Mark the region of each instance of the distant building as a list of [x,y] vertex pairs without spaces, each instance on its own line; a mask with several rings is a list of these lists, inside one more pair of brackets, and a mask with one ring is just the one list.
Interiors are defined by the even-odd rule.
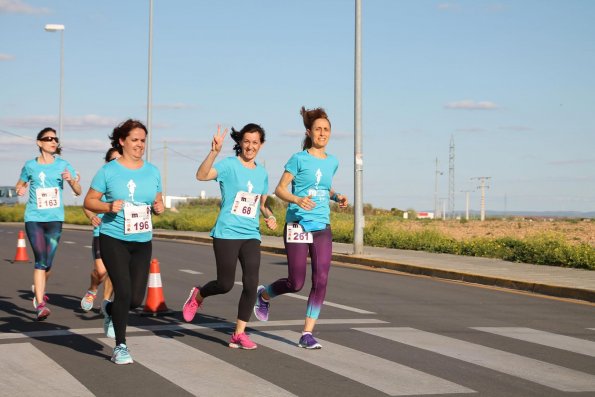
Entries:
[[434,213],[432,212],[417,212],[417,218],[420,219],[434,219]]

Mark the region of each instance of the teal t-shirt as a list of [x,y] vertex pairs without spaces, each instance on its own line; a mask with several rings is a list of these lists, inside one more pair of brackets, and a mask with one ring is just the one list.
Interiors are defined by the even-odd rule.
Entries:
[[70,173],[72,178],[76,178],[76,172],[69,162],[59,157],[55,157],[54,161],[50,164],[39,164],[36,158],[26,162],[21,171],[20,180],[29,184],[29,195],[24,216],[25,222],[41,222],[64,221],[64,214],[63,193],[64,182],[61,174],[67,169]]
[[[213,238],[228,239],[261,239],[259,225],[260,203],[261,196],[267,194],[268,188],[268,175],[264,167],[258,164],[253,169],[247,168],[241,163],[240,159],[234,156],[223,159],[213,166],[217,171],[217,178],[215,179],[219,184],[222,198],[220,211],[215,225],[210,234]],[[233,212],[235,202],[237,209],[236,197],[239,192],[246,192],[260,196],[255,206],[255,210],[254,217],[241,216]]]
[[308,211],[303,209],[294,203],[289,203],[286,214],[286,222],[297,222],[303,225],[307,231],[306,224],[310,223],[323,224],[330,224],[330,220],[329,193],[332,186],[332,180],[338,168],[338,161],[336,157],[327,153],[327,157],[323,159],[315,157],[309,154],[306,149],[291,156],[285,166],[285,170],[293,175],[291,190],[293,194],[299,197],[304,197],[310,195],[316,206],[312,209]]
[[125,233],[124,207],[134,205],[152,205],[156,198],[157,193],[162,191],[161,177],[158,168],[146,161],[140,169],[130,169],[121,165],[117,159],[104,165],[96,174],[91,183],[91,188],[103,194],[106,202],[112,202],[116,200],[125,200],[123,208],[116,214],[110,212],[104,213],[99,233],[125,241],[146,242],[151,240],[153,231],[129,234]]

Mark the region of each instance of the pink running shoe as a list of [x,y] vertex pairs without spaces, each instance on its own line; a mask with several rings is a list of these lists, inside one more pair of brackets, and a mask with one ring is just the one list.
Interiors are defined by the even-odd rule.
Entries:
[[45,301],[37,306],[37,321],[42,321],[46,319],[51,313],[50,309],[46,307]]
[[182,313],[183,311],[183,317],[186,322],[191,322],[195,316],[196,313],[202,304],[196,301],[196,297],[199,292],[199,287],[193,287],[190,292],[190,294],[183,306]]
[[250,340],[249,336],[245,333],[237,334],[233,333],[229,345],[230,348],[252,350],[257,348],[257,346],[254,342]]

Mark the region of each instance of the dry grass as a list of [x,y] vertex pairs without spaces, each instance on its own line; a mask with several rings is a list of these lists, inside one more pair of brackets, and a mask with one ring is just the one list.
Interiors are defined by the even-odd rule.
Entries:
[[471,220],[467,222],[455,220],[413,221],[392,222],[385,224],[389,229],[396,230],[412,231],[433,230],[460,241],[476,238],[494,238],[509,237],[520,239],[546,234],[562,236],[564,240],[573,245],[585,243],[595,247],[595,221],[589,219],[585,220],[555,220],[536,218],[528,219],[521,218],[505,220],[493,220],[489,219],[483,222],[476,220]]

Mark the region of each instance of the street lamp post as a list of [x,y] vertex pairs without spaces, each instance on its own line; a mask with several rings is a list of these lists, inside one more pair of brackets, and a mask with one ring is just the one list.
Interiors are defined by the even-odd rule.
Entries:
[[59,119],[58,138],[62,139],[63,123],[63,86],[64,64],[64,33],[65,27],[61,24],[45,24],[45,30],[49,32],[55,32],[59,31],[61,35],[60,63],[60,83],[59,106]]

